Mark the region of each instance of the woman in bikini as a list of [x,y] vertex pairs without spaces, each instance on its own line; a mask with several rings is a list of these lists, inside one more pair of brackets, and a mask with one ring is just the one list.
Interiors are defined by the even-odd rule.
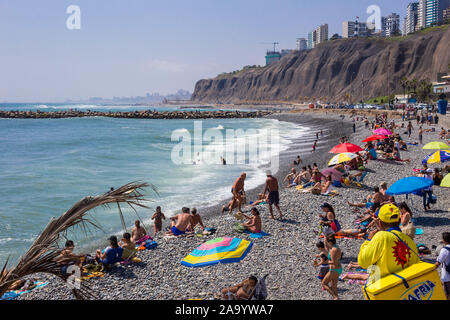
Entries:
[[249,300],[250,297],[253,293],[255,289],[256,285],[258,281],[256,277],[252,276],[249,277],[249,278],[245,280],[241,283],[235,286],[223,289],[221,292],[221,295],[224,300]]
[[252,217],[242,214],[244,217],[248,219],[248,221],[242,225],[246,228],[246,229],[253,233],[261,233],[262,225],[260,214],[257,208],[256,209],[255,207],[251,209]]
[[164,220],[166,219],[165,215],[161,212],[161,208],[159,205],[156,209],[156,212],[153,214],[152,219],[153,221],[154,219],[154,235],[156,238],[156,234],[161,231],[162,231],[162,222],[163,218]]
[[328,250],[328,257],[330,270],[325,277],[322,282],[322,287],[331,294],[334,300],[339,300],[338,293],[337,284],[338,286],[339,277],[342,273],[342,268],[340,260],[342,255],[341,249],[337,246],[335,236],[333,235],[328,235],[325,239],[325,245]]

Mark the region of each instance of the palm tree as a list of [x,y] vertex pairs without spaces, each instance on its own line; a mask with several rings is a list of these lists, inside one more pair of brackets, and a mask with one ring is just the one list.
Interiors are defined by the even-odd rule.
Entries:
[[[24,279],[24,277],[38,273],[44,273],[54,275],[68,284],[73,278],[72,274],[63,273],[61,267],[61,263],[70,262],[60,258],[60,253],[62,249],[59,245],[60,241],[66,238],[67,232],[74,227],[79,226],[86,232],[89,225],[93,226],[100,229],[101,228],[86,217],[87,213],[91,210],[101,206],[109,207],[109,205],[114,204],[118,205],[121,221],[124,226],[124,221],[120,207],[120,203],[128,204],[136,213],[135,206],[149,208],[142,202],[147,201],[141,191],[145,188],[150,186],[156,194],[157,192],[154,186],[144,183],[130,183],[104,194],[92,197],[86,197],[82,199],[58,218],[52,218],[44,230],[33,243],[29,249],[20,259],[17,265],[7,270],[8,259],[0,272],[0,297],[6,292],[13,282]],[[72,292],[77,299],[85,299],[95,297],[85,282],[81,282],[79,286],[71,286]]]
[[432,93],[432,89],[433,87],[431,83],[430,83],[426,80],[421,80],[418,85],[418,89],[417,91],[418,97],[421,102],[428,103],[429,100]]
[[405,76],[400,79],[400,85],[402,86],[404,95],[404,99],[406,96],[406,89],[407,89],[409,85],[409,81]]

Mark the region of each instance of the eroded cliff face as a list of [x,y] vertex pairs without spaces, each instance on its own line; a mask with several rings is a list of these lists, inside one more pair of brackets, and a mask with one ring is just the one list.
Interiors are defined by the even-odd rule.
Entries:
[[403,91],[399,81],[403,76],[412,79],[436,81],[437,72],[447,72],[450,61],[450,27],[408,37],[400,41],[380,39],[343,39],[326,43],[312,50],[293,53],[286,56],[278,63],[262,69],[253,69],[245,70],[236,75],[223,76],[198,81],[191,99],[196,102],[223,103],[239,103],[251,101],[278,101],[282,100],[293,101],[301,100],[305,97],[312,98],[328,98],[332,101],[344,99],[348,93],[358,99],[365,99],[378,96],[388,96],[388,73],[391,84],[391,93]]

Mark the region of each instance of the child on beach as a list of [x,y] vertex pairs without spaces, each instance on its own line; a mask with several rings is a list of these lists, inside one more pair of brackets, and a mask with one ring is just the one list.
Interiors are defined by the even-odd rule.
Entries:
[[337,285],[338,283],[339,277],[342,273],[342,268],[340,260],[342,255],[342,250],[337,246],[335,237],[333,234],[325,237],[325,248],[328,249],[328,258],[330,266],[329,272],[326,275],[322,281],[322,285],[324,289],[330,293],[335,300],[339,300],[338,293]]
[[328,251],[325,248],[325,244],[321,241],[320,241],[316,243],[317,250],[318,248],[319,252],[320,253],[316,255],[314,261],[314,265],[315,267],[319,267],[319,272],[317,278],[321,280],[323,280],[325,276],[329,271],[328,255]]
[[156,238],[157,233],[162,231],[162,222],[163,218],[164,220],[166,219],[165,215],[161,212],[161,208],[159,205],[156,209],[156,211],[154,214],[153,213],[152,220],[154,220],[154,235]]
[[436,268],[442,265],[441,276],[441,280],[447,299],[450,300],[450,243],[450,233],[445,231],[442,235],[442,240],[444,247],[440,251],[439,255],[436,262]]

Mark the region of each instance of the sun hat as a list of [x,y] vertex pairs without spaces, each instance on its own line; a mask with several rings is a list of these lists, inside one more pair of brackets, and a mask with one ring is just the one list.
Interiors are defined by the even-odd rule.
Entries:
[[272,174],[273,173],[269,170],[267,170],[266,173],[267,176],[271,176]]
[[398,207],[393,204],[386,204],[380,208],[377,216],[380,220],[386,223],[395,223],[400,221],[400,212],[398,208]]

